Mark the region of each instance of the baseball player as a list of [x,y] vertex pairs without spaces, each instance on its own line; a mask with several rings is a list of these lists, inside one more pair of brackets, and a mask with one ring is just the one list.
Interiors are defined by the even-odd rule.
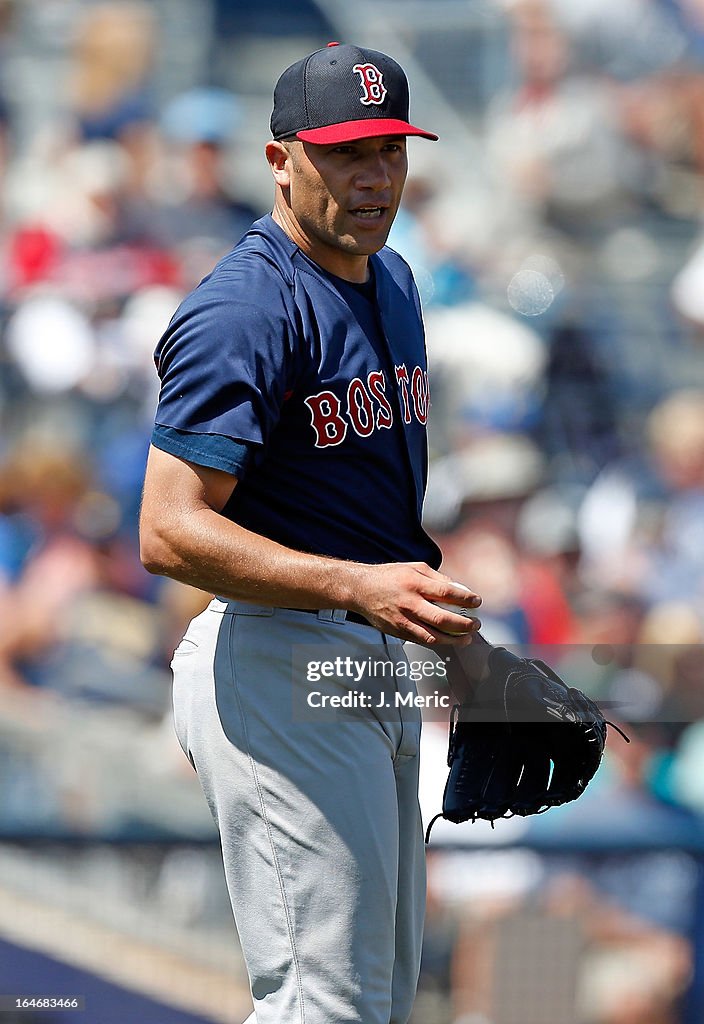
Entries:
[[[157,347],[156,361],[162,385],[145,481],[141,525],[144,566],[217,595],[189,627],[173,658],[176,733],[198,775],[219,830],[227,882],[250,980],[257,1024],[404,1024],[411,1011],[418,977],[425,896],[424,846],[417,796],[420,712],[404,705],[383,720],[372,715],[326,723],[292,719],[291,699],[306,682],[292,671],[292,650],[300,644],[340,644],[365,656],[371,642],[397,665],[406,641],[465,648],[477,628],[478,596],[438,571],[442,554],[420,525],[427,467],[426,426],[429,402],[424,336],[418,294],[407,264],[385,245],[406,181],[408,136],[437,137],[409,123],[408,83],[401,67],[386,54],[334,42],[284,70],[276,86],[267,159],[276,188],[273,212],[259,221],[181,305]],[[404,676],[396,685],[409,691],[414,685]]]

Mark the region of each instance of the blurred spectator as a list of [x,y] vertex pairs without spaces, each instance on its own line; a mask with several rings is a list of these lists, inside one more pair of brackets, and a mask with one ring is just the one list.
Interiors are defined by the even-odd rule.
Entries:
[[565,319],[552,328],[541,421],[537,431],[543,447],[553,459],[552,471],[556,477],[567,481],[589,483],[602,466],[619,456],[618,415],[614,384],[605,369],[595,341],[587,327],[574,318]]
[[628,193],[623,177],[628,161],[611,91],[605,81],[573,69],[570,40],[556,19],[548,0],[518,0],[510,9],[511,45],[518,81],[515,87],[496,98],[489,108],[487,123],[488,164],[496,177],[497,189],[512,198],[510,230],[514,232],[521,223],[538,231],[540,221],[570,233],[588,233],[600,226],[604,228],[628,208]]
[[153,586],[138,561],[133,538],[122,532],[120,505],[99,487],[84,456],[59,445],[36,441],[30,435],[10,453],[2,468],[0,518],[0,686],[47,688],[66,695],[129,704],[160,715],[168,699],[165,665],[192,611],[203,608],[203,595],[188,588],[164,587],[158,605],[146,601]]
[[[31,446],[19,447],[4,467],[6,528],[14,528],[16,538],[12,570],[13,579],[3,594],[0,621],[0,681],[22,685],[28,665],[53,649],[59,638],[59,613],[85,589],[96,584],[98,577],[97,553],[77,531],[73,519],[79,503],[88,493],[89,479],[80,458],[69,451]],[[31,538],[30,544],[22,544],[23,534]],[[17,551],[17,540],[25,549]]]
[[579,517],[586,578],[600,580],[639,595],[646,601],[681,598],[701,601],[704,558],[702,531],[704,503],[704,393],[696,390],[680,390],[665,399],[651,412],[648,422],[649,450],[641,455],[607,465],[587,494]]
[[261,213],[237,196],[232,170],[233,156],[231,147],[241,116],[236,97],[223,89],[200,88],[177,96],[167,106],[162,117],[162,129],[175,159],[175,178],[172,184],[173,194],[179,198],[161,211],[161,237],[167,245],[178,245],[194,239],[211,244],[210,258],[232,247]]
[[11,317],[7,329],[7,349],[32,393],[41,395],[67,391],[81,383],[91,369],[95,356],[95,339],[89,323],[83,314],[60,297],[44,295],[29,299],[20,306]]
[[150,121],[153,116],[153,103],[150,93],[150,82],[153,66],[156,37],[153,13],[147,3],[124,1],[119,3],[99,3],[87,9],[76,28],[73,55],[74,61],[69,88],[72,109],[75,113],[80,137],[87,142],[97,139],[121,139]]
[[[680,26],[676,11],[681,5],[679,0],[622,0],[616,7],[607,0],[574,0],[566,4],[558,0],[549,0],[553,14],[569,37],[581,63],[622,80],[638,79],[670,67],[683,58],[687,49],[687,38]],[[692,6],[689,0],[685,0],[685,6]]]
[[459,303],[449,308],[432,308],[425,317],[429,357],[433,370],[433,384],[441,394],[441,399],[431,411],[430,430],[446,438],[445,444],[453,448],[488,431],[516,432],[524,430],[536,420],[541,399],[546,356],[542,340],[527,324],[492,308],[486,303]]
[[441,187],[438,173],[414,174],[406,183],[402,205],[394,222],[388,244],[402,255],[412,266],[422,299],[426,306],[454,306],[472,299],[476,291],[475,273],[472,263],[475,253],[468,244],[468,239],[464,231],[446,231],[448,198]]

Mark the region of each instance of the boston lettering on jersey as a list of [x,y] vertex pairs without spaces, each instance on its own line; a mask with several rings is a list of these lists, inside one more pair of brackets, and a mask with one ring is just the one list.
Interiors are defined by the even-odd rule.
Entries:
[[[345,406],[333,391],[324,390],[303,400],[311,414],[311,424],[314,431],[316,448],[344,443],[349,425],[361,437],[369,437],[375,429],[392,429],[394,422],[393,409],[387,397],[387,382],[383,370],[377,369],[368,374],[366,382],[357,376],[351,381],[347,390]],[[396,380],[399,388],[404,422],[411,423],[411,408],[418,422],[423,425],[427,424],[428,408],[428,373],[418,365],[413,369],[410,388],[411,396],[409,400],[409,374],[405,365],[395,367]]]
[[375,301],[370,301],[349,284],[331,276],[307,258],[268,215],[260,220],[182,304],[159,343],[155,356],[162,385],[152,444],[184,459],[230,472],[239,479],[223,514],[253,531],[299,550],[368,562],[422,560],[438,567],[440,551],[422,528],[421,517],[427,470],[426,424],[429,404],[425,346],[418,296],[408,267],[398,255],[386,248],[371,258],[375,282]]

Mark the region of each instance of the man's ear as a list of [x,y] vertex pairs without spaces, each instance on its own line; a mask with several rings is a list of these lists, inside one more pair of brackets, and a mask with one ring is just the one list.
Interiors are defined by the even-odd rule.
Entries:
[[283,143],[278,141],[272,140],[267,143],[265,149],[266,157],[276,184],[283,188],[288,188],[290,184],[290,164],[291,156],[289,151]]

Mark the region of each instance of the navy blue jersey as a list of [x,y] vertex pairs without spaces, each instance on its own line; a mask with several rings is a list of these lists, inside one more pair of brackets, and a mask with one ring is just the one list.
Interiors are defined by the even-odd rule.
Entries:
[[329,274],[307,258],[268,215],[255,223],[242,240],[182,303],[158,345],[155,358],[162,384],[152,444],[196,464],[226,470],[240,481],[222,514],[245,527],[294,549],[368,563],[421,560],[438,568],[441,552],[420,525],[427,472],[426,425],[429,401],[425,346],[418,294],[408,265],[390,248],[370,257],[377,298],[373,303],[357,288]]

